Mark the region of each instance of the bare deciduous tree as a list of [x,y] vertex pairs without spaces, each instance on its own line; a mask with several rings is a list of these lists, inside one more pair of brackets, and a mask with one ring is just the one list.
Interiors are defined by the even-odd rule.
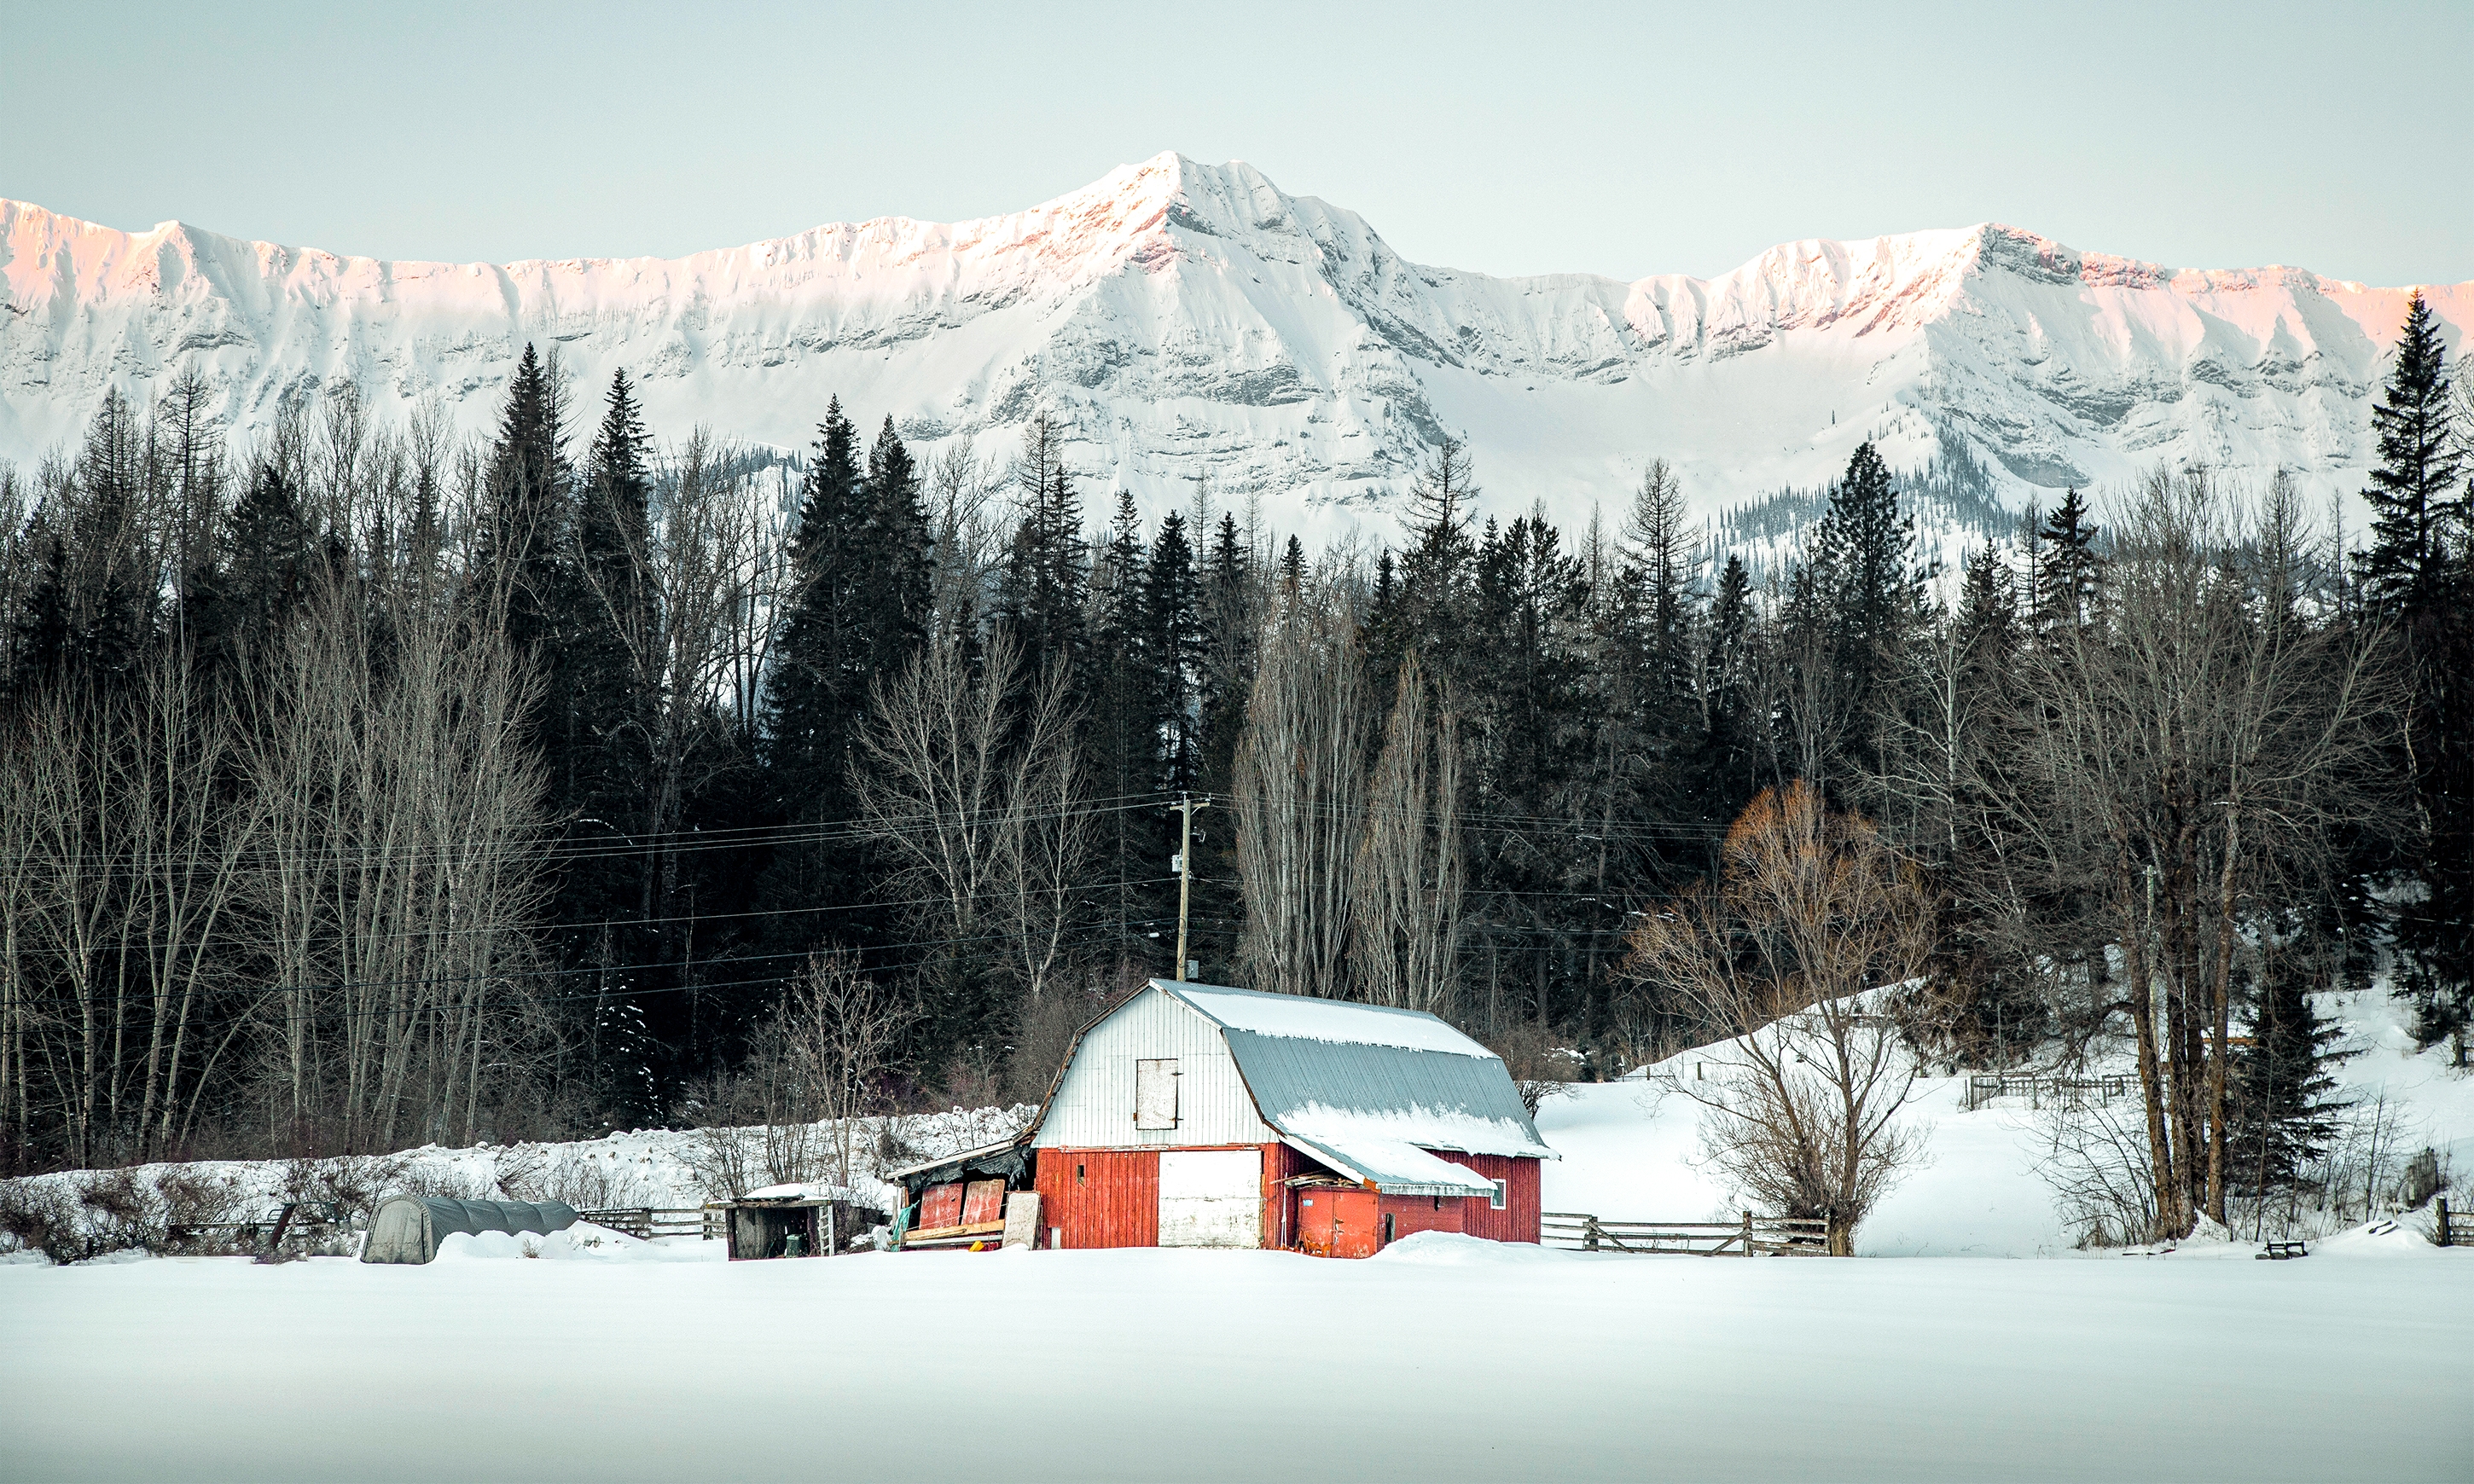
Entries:
[[274,964],[264,1045],[278,1121],[331,1118],[342,1148],[391,1147],[402,1135],[474,1137],[482,1113],[484,1071],[521,1071],[514,1043],[531,1013],[528,927],[540,908],[543,773],[518,730],[531,688],[493,626],[441,606],[337,580],[321,588],[254,697],[259,727],[248,764],[263,857],[254,887]]
[[1364,823],[1369,697],[1354,616],[1335,603],[1302,602],[1291,594],[1290,607],[1268,636],[1237,757],[1235,798],[1241,885],[1249,915],[1242,953],[1257,988],[1280,993],[1346,997],[1345,966],[1351,925],[1357,849]]
[[828,1174],[837,1185],[849,1185],[858,1174],[857,1156],[864,1141],[861,1119],[875,1108],[892,1049],[914,1017],[910,1003],[861,973],[852,954],[812,955],[781,1010],[782,1048],[808,1092],[813,1116],[824,1123]]
[[2107,934],[2122,951],[2125,994],[2116,1007],[2133,1030],[2146,1111],[2159,1238],[2187,1234],[2200,1214],[2225,1220],[2224,1132],[2231,978],[2246,915],[2282,909],[2296,878],[2324,869],[2326,837],[2338,821],[2373,817],[2386,806],[2375,755],[2376,729],[2389,705],[2371,634],[2306,622],[2298,573],[2303,538],[2291,482],[2279,480],[2251,519],[2248,501],[2195,469],[2156,475],[2118,516],[2100,621],[2064,631],[2027,656],[2011,748],[2018,785],[1987,794],[2006,801],[2008,832],[2031,850],[2026,868],[2082,883],[2104,907]]
[[1709,1059],[1722,1067],[1716,1080],[1670,1079],[1668,1085],[1703,1105],[1705,1146],[1715,1167],[1782,1214],[1827,1219],[1831,1252],[1849,1253],[1856,1224],[1921,1149],[1893,1120],[1910,1094],[1916,1069],[1891,1001],[1916,979],[1929,952],[1929,907],[1911,872],[1862,819],[1828,810],[1817,790],[1802,781],[1759,795],[1730,830],[1721,872],[1651,918],[1634,933],[1629,972],[1697,1008],[1725,1039]]
[[1359,995],[1370,1002],[1448,1016],[1456,1006],[1464,865],[1458,816],[1462,761],[1458,724],[1447,685],[1429,685],[1415,652],[1405,658],[1370,791],[1367,827],[1355,872],[1355,928],[1351,952]]
[[1088,803],[1081,796],[1070,693],[1061,670],[1025,678],[1020,644],[1008,632],[991,633],[976,664],[963,645],[939,641],[924,645],[898,677],[878,686],[852,779],[867,836],[886,854],[895,895],[913,900],[909,916],[936,952],[936,993],[958,1002],[968,994],[992,944],[1004,944],[1003,971],[1035,1001],[1065,959],[1090,847]]

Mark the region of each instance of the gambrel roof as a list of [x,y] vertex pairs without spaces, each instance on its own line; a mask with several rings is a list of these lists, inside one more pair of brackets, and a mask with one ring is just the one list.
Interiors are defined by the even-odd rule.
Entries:
[[[1343,1175],[1395,1195],[1492,1195],[1492,1183],[1427,1151],[1557,1159],[1542,1141],[1501,1058],[1438,1017],[1422,1012],[1153,979],[1143,992],[1170,1000],[1210,1023],[1224,1041],[1262,1121],[1291,1145]],[[1027,1137],[1035,1137],[1055,1101],[1055,1093]],[[1077,1039],[1076,1055],[1092,1030],[1111,1017],[1104,1016]]]

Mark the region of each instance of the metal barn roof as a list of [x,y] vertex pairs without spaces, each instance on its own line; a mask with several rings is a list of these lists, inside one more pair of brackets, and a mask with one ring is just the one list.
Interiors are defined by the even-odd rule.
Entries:
[[1388,1193],[1411,1195],[1492,1194],[1492,1183],[1426,1151],[1557,1159],[1543,1142],[1498,1056],[1439,1018],[1425,1013],[1235,989],[1154,980],[1151,987],[1217,1023],[1264,1121],[1312,1158]]

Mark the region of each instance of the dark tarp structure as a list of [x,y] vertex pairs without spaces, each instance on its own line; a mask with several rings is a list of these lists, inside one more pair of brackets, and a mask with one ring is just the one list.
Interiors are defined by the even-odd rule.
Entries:
[[543,1234],[567,1229],[578,1219],[576,1210],[562,1202],[488,1201],[399,1195],[382,1202],[373,1216],[361,1261],[372,1263],[426,1264],[436,1257],[440,1242],[449,1234],[492,1232]]

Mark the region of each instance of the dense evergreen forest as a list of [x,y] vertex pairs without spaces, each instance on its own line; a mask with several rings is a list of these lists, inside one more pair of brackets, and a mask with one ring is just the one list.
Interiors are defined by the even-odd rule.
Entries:
[[[1812,805],[1889,850],[1924,927],[1898,1033],[1928,1059],[1977,1067],[2135,1040],[2157,1188],[2188,1217],[2295,1165],[2312,1138],[2325,1040],[2307,993],[2389,970],[2429,1040],[2465,1039],[2474,973],[2474,551],[2466,405],[2418,299],[2377,406],[2372,530],[2349,535],[2280,478],[2251,488],[2199,469],[2161,470],[2139,489],[2069,493],[1941,572],[1922,561],[1914,517],[1952,499],[1859,447],[1783,562],[1750,563],[1690,519],[1687,493],[1659,461],[1582,531],[1482,502],[1483,450],[1445,440],[1407,490],[1399,545],[1307,548],[1233,491],[1146,520],[1035,418],[1009,462],[913,457],[889,419],[827,405],[813,447],[791,462],[643,421],[628,379],[578,389],[527,349],[491,439],[467,445],[434,413],[377,426],[346,388],[299,400],[260,446],[231,447],[193,375],[147,407],[109,397],[76,449],[0,480],[0,1167],[9,1172],[214,1153],[293,1156],[883,1107],[1037,1097],[1076,1026],[1129,985],[1176,968],[1180,801],[1195,802],[1187,953],[1200,979],[1434,1010],[1500,1050],[1524,1081],[1613,1075],[1730,1027],[1661,960],[1659,930],[1755,826]],[[867,1048],[857,1092],[807,1086],[786,1049],[813,1032]]]

